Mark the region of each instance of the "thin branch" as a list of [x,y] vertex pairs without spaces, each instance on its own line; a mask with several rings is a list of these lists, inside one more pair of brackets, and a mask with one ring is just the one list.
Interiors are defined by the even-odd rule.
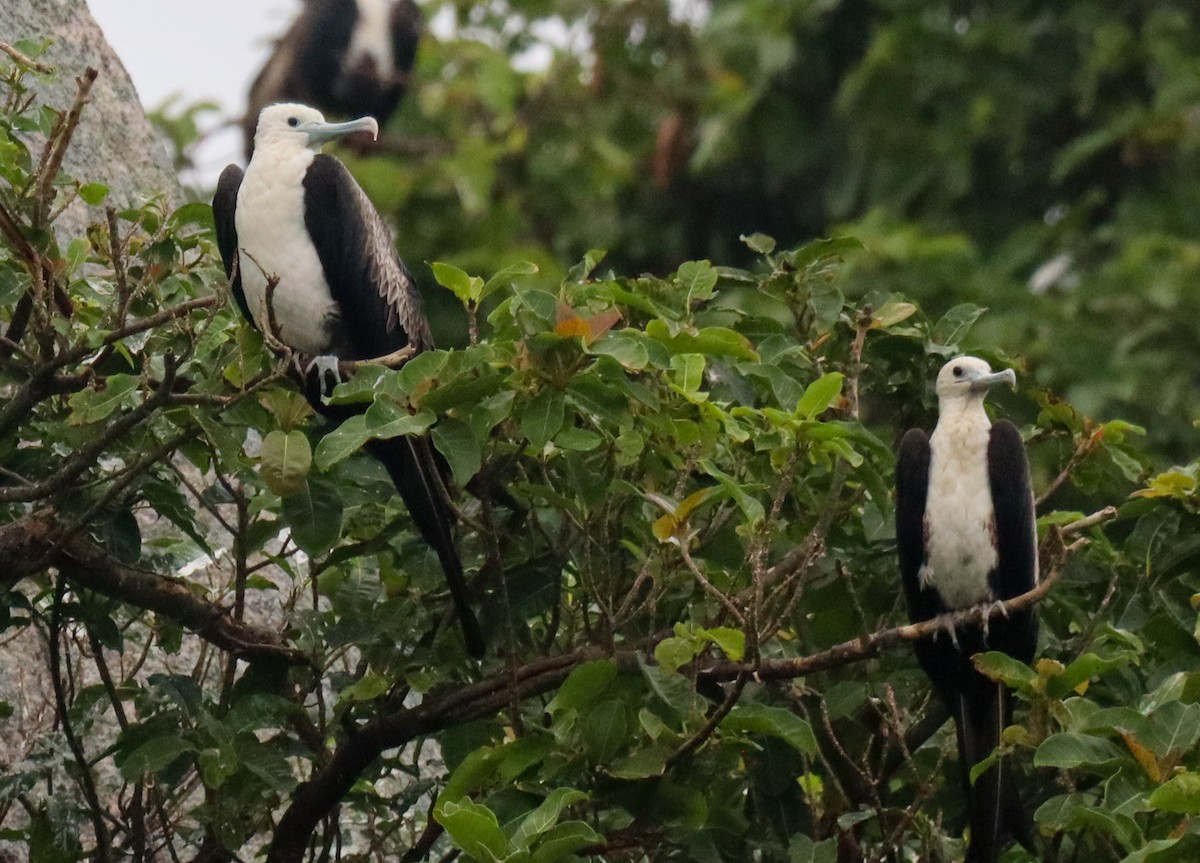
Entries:
[[1080,462],[1094,449],[1100,440],[1100,436],[1096,432],[1087,435],[1077,444],[1063,469],[1035,500],[1035,508],[1039,508],[1048,500],[1064,485]]
[[686,539],[679,544],[682,558],[696,581],[702,585],[706,591],[721,603],[725,608],[738,622],[744,628],[746,624],[744,615],[723,592],[716,588],[701,571],[690,554],[686,546]]
[[60,117],[49,137],[49,155],[39,167],[36,197],[38,206],[36,224],[40,227],[49,209],[54,181],[60,171],[63,159],[80,120],[82,112],[98,73],[94,67],[87,67],[83,75],[76,78],[77,90],[75,99],[70,109]]
[[166,402],[174,382],[176,369],[176,360],[169,352],[164,358],[164,376],[159,386],[138,405],[116,419],[90,441],[77,449],[63,461],[55,473],[32,486],[0,489],[0,501],[15,502],[29,502],[47,497],[63,489],[94,464],[104,450],[145,420]]
[[739,700],[750,677],[750,672],[745,670],[736,677],[730,690],[721,704],[710,715],[703,726],[681,745],[665,760],[664,770],[669,770],[682,759],[695,751],[709,739],[720,723],[732,710]]
[[70,720],[69,707],[63,685],[61,666],[62,634],[62,608],[66,589],[65,580],[60,578],[56,584],[49,628],[49,659],[51,676],[59,722],[69,748],[75,760],[79,775],[78,780],[87,803],[96,843],[94,858],[98,863],[107,863],[111,858],[110,838],[104,821],[102,808],[86,754]]
[[55,67],[35,60],[17,49],[6,41],[0,40],[0,51],[8,55],[17,62],[43,75],[51,75],[55,73]]

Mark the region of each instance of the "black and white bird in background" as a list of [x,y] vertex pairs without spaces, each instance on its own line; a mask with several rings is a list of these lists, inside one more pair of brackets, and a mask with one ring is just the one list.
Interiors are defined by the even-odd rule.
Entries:
[[273,52],[251,86],[248,109],[243,122],[246,156],[252,155],[256,127],[261,111],[271,103],[296,102],[311,105],[329,114],[342,117],[370,115],[385,125],[399,104],[407,88],[423,26],[423,17],[414,0],[306,0],[300,14],[274,47]]
[[[945,364],[935,380],[940,414],[932,437],[919,429],[908,430],[900,443],[897,459],[896,529],[901,573],[910,619],[915,623],[949,612],[1010,599],[1033,589],[1038,579],[1038,563],[1034,505],[1024,445],[1015,424],[1003,419],[992,425],[984,409],[984,397],[994,385],[1017,383],[1012,369],[994,372],[984,360],[961,356]],[[1013,720],[1013,692],[976,671],[971,656],[982,651],[1001,651],[1027,664],[1033,660],[1039,627],[1032,609],[992,615],[987,625],[971,624],[916,642],[916,656],[955,720],[960,762],[966,783],[970,838],[965,863],[994,863],[1009,837],[1031,846],[1028,822],[1011,774],[1000,760],[970,783],[969,772],[999,745],[1001,732]]]
[[[339,423],[353,413],[353,408],[322,403],[325,370],[342,360],[382,358],[407,348],[418,352],[434,347],[419,295],[382,218],[345,167],[336,158],[318,152],[326,142],[353,132],[378,133],[377,122],[369,117],[342,123],[328,123],[317,109],[298,104],[278,104],[263,109],[257,127],[255,152],[245,172],[233,164],[222,172],[213,204],[218,245],[237,305],[249,321],[298,353],[314,357],[317,375],[307,374],[307,396],[315,409]],[[426,438],[402,437],[368,442],[366,449],[384,465],[420,532],[439,558],[470,654],[480,657],[486,646],[473,610],[452,532],[456,516],[443,495],[447,469]],[[276,280],[271,299],[271,316],[266,311],[269,276]]]

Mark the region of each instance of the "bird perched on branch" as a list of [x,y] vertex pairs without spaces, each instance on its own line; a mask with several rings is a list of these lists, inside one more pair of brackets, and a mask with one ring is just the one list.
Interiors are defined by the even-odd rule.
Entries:
[[[915,622],[981,604],[1007,600],[1033,589],[1038,579],[1038,565],[1034,505],[1024,445],[1015,424],[1003,419],[992,426],[984,409],[984,397],[993,385],[1017,383],[1012,370],[993,372],[985,360],[961,356],[945,364],[935,380],[940,416],[931,438],[918,428],[907,431],[899,445],[896,473],[896,529],[901,573],[910,619]],[[954,718],[961,766],[965,774],[970,833],[966,863],[994,863],[1009,835],[1028,846],[1031,841],[1024,811],[1010,774],[999,760],[971,784],[968,773],[1000,744],[1001,731],[1013,720],[1013,692],[977,671],[970,658],[977,653],[996,649],[1029,664],[1036,650],[1037,620],[1031,608],[991,616],[989,623],[965,625],[915,643],[917,658]]]
[[298,102],[313,105],[331,114],[341,116],[372,115],[385,124],[405,93],[415,59],[423,24],[421,12],[413,0],[306,0],[303,10],[276,45],[268,61],[251,86],[244,126],[246,155],[253,153],[256,123],[262,109],[276,102]]
[[[306,394],[315,409],[340,423],[355,409],[322,403],[325,372],[342,360],[363,360],[434,347],[415,283],[397,252],[387,225],[345,167],[336,158],[318,152],[326,142],[353,132],[378,133],[377,122],[369,117],[342,123],[328,123],[317,110],[300,104],[278,104],[264,109],[257,125],[255,153],[245,172],[233,164],[222,171],[213,205],[218,244],[236,302],[248,321],[296,352],[314,357],[306,375]],[[439,557],[470,654],[481,656],[486,645],[472,608],[452,532],[455,514],[443,495],[445,468],[426,438],[402,437],[369,441],[365,448],[384,465],[420,532]]]

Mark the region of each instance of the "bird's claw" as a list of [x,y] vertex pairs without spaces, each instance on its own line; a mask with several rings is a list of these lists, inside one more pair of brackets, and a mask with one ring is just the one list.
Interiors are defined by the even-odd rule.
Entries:
[[300,355],[295,356],[296,368],[305,379],[316,371],[317,379],[322,392],[325,392],[327,376],[332,376],[333,386],[343,382],[343,378],[340,372],[339,358],[333,355],[326,354],[312,357],[307,363],[303,363]]
[[950,639],[953,646],[956,650],[961,648],[960,647],[957,637],[957,631],[953,624],[948,621],[945,621],[940,624],[939,628],[944,629]]
[[982,633],[985,644],[989,637],[989,632],[990,622],[994,615],[998,614],[1008,619],[1009,615],[1007,607],[1003,600],[995,600],[985,606],[986,610],[982,618],[981,625]]

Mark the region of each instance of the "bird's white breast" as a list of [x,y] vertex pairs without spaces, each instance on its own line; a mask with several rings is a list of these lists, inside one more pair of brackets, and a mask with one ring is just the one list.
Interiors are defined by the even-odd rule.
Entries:
[[244,294],[256,324],[262,331],[267,328],[265,293],[268,275],[279,277],[271,300],[280,339],[294,349],[314,355],[330,352],[329,335],[323,323],[337,312],[318,255],[305,227],[303,179],[314,155],[304,147],[278,153],[260,148],[248,167],[238,193],[235,217],[239,246],[239,268]]
[[949,608],[964,608],[992,599],[988,577],[998,560],[995,544],[994,514],[987,463],[990,424],[980,405],[978,411],[965,411],[942,417],[931,438],[931,456],[928,494],[925,514],[926,562],[921,571],[922,584],[935,588]]
[[392,0],[355,0],[358,14],[347,51],[345,68],[355,69],[364,57],[370,57],[373,61],[378,75],[385,80],[393,76],[395,71],[392,56],[390,21]]

